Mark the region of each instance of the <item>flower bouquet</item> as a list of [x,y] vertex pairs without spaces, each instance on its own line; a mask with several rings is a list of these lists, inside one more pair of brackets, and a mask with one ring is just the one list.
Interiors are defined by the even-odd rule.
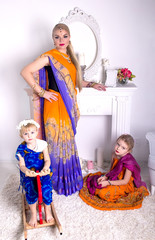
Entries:
[[134,75],[133,75],[131,71],[127,68],[121,68],[123,69],[118,69],[117,78],[117,79],[119,83],[123,84],[128,82],[128,80],[132,81],[132,79],[136,76]]

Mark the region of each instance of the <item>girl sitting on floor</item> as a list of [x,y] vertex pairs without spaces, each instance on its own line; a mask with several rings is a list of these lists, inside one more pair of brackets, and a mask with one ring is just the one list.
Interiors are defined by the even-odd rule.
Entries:
[[37,139],[38,130],[40,126],[38,123],[31,119],[32,120],[24,120],[20,122],[18,128],[21,137],[25,140],[18,147],[16,153],[16,157],[19,162],[20,174],[20,183],[24,189],[26,193],[26,199],[29,205],[31,214],[29,224],[30,226],[35,227],[37,226],[37,218],[36,205],[38,198],[37,180],[36,179],[37,173],[33,170],[39,170],[39,172],[42,188],[42,194],[44,205],[46,222],[51,222],[52,218],[53,219],[51,211],[50,205],[52,201],[52,179],[51,181],[52,169],[50,163],[50,158],[48,152],[47,146],[47,142],[43,140]]
[[93,174],[87,175],[84,179],[84,185],[80,192],[80,197],[88,204],[95,208],[103,210],[107,210],[118,209],[122,210],[127,209],[132,209],[141,207],[142,203],[143,197],[149,195],[145,182],[141,181],[140,171],[140,167],[134,158],[131,154],[131,152],[134,146],[134,141],[131,135],[127,134],[122,134],[117,140],[115,145],[114,152],[112,155],[112,163],[110,171],[104,175],[100,172]]

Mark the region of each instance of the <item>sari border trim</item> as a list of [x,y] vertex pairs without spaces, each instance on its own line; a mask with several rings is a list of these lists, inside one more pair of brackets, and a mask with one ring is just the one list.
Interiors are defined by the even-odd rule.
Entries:
[[136,204],[136,206],[126,207],[119,207],[115,208],[111,207],[108,208],[102,207],[97,206],[97,205],[98,204],[94,205],[90,202],[86,201],[86,200],[79,191],[79,195],[82,200],[87,204],[96,209],[101,210],[111,211],[112,210],[131,210],[138,209],[142,207],[142,201],[140,204]]

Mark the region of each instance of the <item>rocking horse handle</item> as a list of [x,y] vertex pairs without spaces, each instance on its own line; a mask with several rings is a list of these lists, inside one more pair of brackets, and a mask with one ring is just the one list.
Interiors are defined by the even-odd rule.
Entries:
[[[43,201],[42,197],[42,193],[41,184],[40,177],[41,176],[37,175],[37,179],[38,193],[38,202],[39,214],[40,224],[43,224],[42,213],[42,206],[41,205]],[[38,169],[36,172],[39,173]]]

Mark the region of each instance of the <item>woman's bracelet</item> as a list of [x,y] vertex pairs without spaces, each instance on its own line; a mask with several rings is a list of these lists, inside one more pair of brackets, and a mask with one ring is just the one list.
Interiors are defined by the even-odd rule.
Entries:
[[110,185],[112,185],[110,181],[111,180],[106,180],[108,181]]
[[92,87],[97,83],[93,82],[90,82],[85,86],[88,87]]
[[43,96],[45,92],[45,91],[42,87],[41,90],[38,94],[40,97],[44,97]]

